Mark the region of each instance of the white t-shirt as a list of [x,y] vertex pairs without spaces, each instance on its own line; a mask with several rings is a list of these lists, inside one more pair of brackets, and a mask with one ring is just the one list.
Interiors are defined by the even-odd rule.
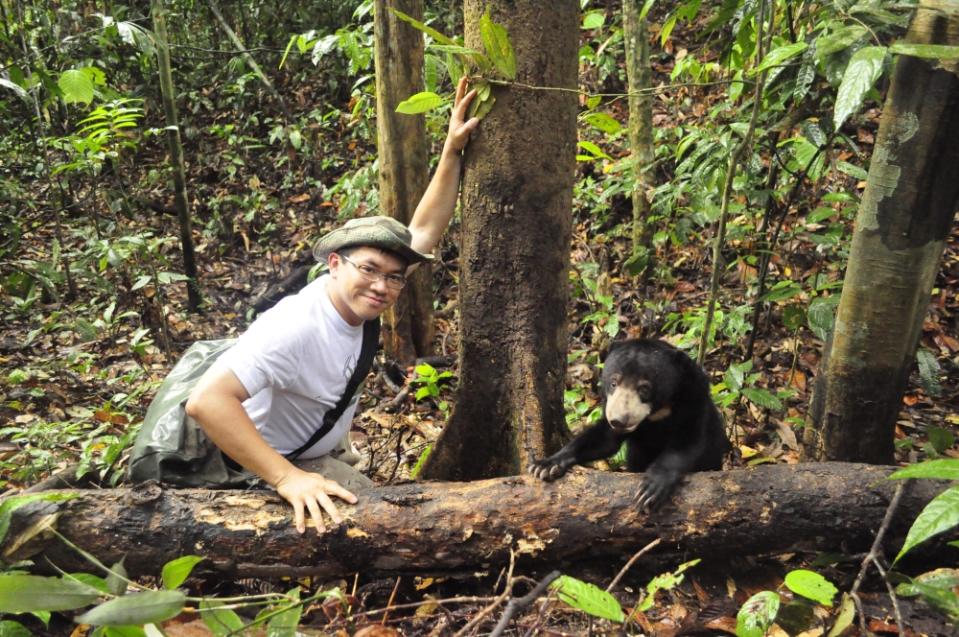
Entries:
[[[214,363],[232,370],[250,395],[243,405],[261,435],[278,453],[287,454],[302,446],[322,424],[325,413],[338,402],[359,359],[362,343],[363,327],[349,325],[336,310],[326,291],[329,274],[315,280],[296,295],[288,296],[257,318],[232,347]],[[333,449],[349,429],[357,404],[354,399],[328,434],[299,456],[302,460],[319,457]]]

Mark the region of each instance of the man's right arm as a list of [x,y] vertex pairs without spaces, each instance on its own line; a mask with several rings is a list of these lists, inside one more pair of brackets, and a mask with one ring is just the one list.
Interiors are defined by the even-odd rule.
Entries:
[[325,510],[337,525],[343,520],[329,496],[334,495],[350,503],[356,503],[356,497],[334,481],[325,479],[321,475],[301,470],[270,446],[259,433],[242,404],[250,395],[233,372],[225,368],[214,366],[203,375],[186,403],[186,413],[197,422],[212,441],[227,455],[274,487],[294,508],[296,529],[301,533],[305,531],[305,511],[309,511],[319,533],[325,530],[320,509]]

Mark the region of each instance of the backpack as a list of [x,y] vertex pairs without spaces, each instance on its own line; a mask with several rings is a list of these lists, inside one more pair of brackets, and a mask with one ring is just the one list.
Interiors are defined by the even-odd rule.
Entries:
[[[130,482],[141,482],[153,479],[172,486],[212,488],[242,488],[257,485],[259,477],[243,469],[224,454],[206,435],[196,421],[185,413],[185,404],[196,383],[215,361],[235,343],[234,339],[197,341],[190,346],[161,385],[148,410],[131,452],[127,477]],[[378,319],[365,322],[360,357],[343,394],[335,406],[325,414],[323,423],[301,447],[286,455],[287,459],[294,460],[328,434],[351,401],[371,368],[378,340],[380,323]]]

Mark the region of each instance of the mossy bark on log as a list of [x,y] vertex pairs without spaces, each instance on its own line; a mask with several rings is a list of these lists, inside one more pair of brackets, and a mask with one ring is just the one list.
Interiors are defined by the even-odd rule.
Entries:
[[[750,469],[692,474],[670,503],[647,515],[631,504],[639,475],[578,469],[556,483],[544,483],[525,475],[464,483],[419,483],[375,488],[360,494],[356,506],[340,505],[348,521],[319,537],[311,528],[302,536],[291,526],[291,509],[271,491],[164,490],[155,485],[84,492],[77,498],[34,512],[34,516],[56,512],[56,529],[75,544],[109,565],[126,556],[125,566],[131,575],[158,574],[164,562],[189,553],[207,557],[200,567],[223,576],[346,575],[353,573],[434,573],[481,569],[506,563],[510,549],[518,552],[521,564],[554,568],[607,561],[616,566],[655,538],[662,538],[659,553],[714,559],[808,549],[854,552],[868,550],[896,486],[886,478],[893,467],[838,463],[811,463],[797,466],[766,465]],[[66,570],[91,570],[91,565],[55,537],[38,537],[9,555],[19,533],[12,530],[1,547],[8,562],[29,557],[41,566],[51,564]],[[908,485],[889,534],[887,548],[896,552],[913,518],[943,487],[927,480]],[[31,526],[22,522],[11,529]]]

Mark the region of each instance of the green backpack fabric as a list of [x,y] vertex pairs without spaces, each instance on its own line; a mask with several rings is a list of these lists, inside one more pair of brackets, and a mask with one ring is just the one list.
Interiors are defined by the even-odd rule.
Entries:
[[[185,413],[185,404],[194,386],[215,360],[235,343],[234,339],[197,341],[188,348],[161,385],[148,410],[131,452],[127,477],[130,482],[141,482],[153,479],[172,486],[206,488],[244,488],[256,485],[260,479],[251,472],[244,470],[222,453],[206,435],[196,421]],[[347,406],[371,368],[379,334],[379,320],[365,322],[360,358],[339,402],[325,415],[323,424],[305,444],[285,457],[294,460],[330,431]]]

